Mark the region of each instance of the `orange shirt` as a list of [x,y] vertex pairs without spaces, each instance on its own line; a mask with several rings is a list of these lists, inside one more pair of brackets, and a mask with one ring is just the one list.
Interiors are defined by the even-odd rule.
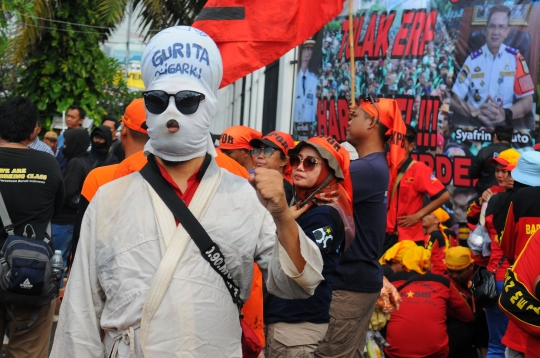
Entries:
[[[397,229],[399,232],[399,241],[403,240],[422,241],[424,237],[421,221],[410,227],[402,227],[397,224],[398,217],[411,215],[421,210],[424,205],[424,195],[427,194],[431,200],[434,200],[447,191],[445,187],[435,176],[430,168],[422,162],[414,162],[404,174],[395,191],[395,193],[388,207],[387,218],[387,233],[392,233]],[[389,188],[389,198],[391,195],[393,188]]]

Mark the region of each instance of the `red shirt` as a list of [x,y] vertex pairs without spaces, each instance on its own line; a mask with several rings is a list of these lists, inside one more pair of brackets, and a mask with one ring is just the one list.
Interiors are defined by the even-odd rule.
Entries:
[[[449,351],[449,341],[446,324],[447,314],[465,322],[474,322],[474,316],[467,302],[451,284],[449,280],[443,276],[428,273],[419,277],[400,290],[402,301],[400,309],[393,312],[387,326],[387,340],[390,346],[385,349],[386,356],[390,358],[404,357],[413,358],[447,358]],[[395,287],[399,287],[414,273],[408,272],[400,272],[391,276],[389,280]]]
[[[387,233],[393,233],[397,227],[400,241],[406,239],[414,241],[422,241],[424,237],[421,221],[410,227],[402,227],[397,225],[397,218],[401,216],[409,216],[421,210],[424,205],[424,195],[426,194],[433,200],[437,198],[447,191],[445,187],[435,176],[430,168],[422,162],[414,162],[408,170],[404,174],[396,189],[392,200],[388,206],[387,219]],[[389,197],[391,197],[392,189],[394,188],[389,188]],[[407,162],[402,165],[408,165]]]
[[183,193],[163,166],[156,160],[156,163],[164,179],[170,184],[174,191],[180,199],[184,201],[187,207],[188,206],[196,191],[200,183],[200,179],[198,177],[200,171],[200,167],[188,178],[186,191]]
[[504,230],[500,242],[501,249],[506,253],[507,258],[512,262],[516,260],[530,236],[540,229],[540,205],[538,205],[538,199],[540,196],[540,187],[531,187],[521,189],[515,194],[509,209]]
[[[503,311],[510,319],[509,326],[506,334],[503,339],[503,343],[511,338],[515,338],[516,333],[521,338],[520,346],[517,350],[525,353],[526,358],[535,357],[540,357],[540,301],[535,296],[535,290],[534,283],[537,277],[540,276],[540,266],[538,263],[538,257],[540,257],[540,230],[531,236],[521,254],[513,266],[512,271],[515,277],[505,281],[505,288],[503,291],[503,296],[507,293],[509,297],[501,297],[500,303]],[[532,296],[526,298],[517,292],[526,289]],[[516,292],[508,289],[517,288],[513,281],[515,280],[522,285]],[[510,312],[509,311],[517,308],[519,310]],[[527,342],[522,342],[524,337]]]

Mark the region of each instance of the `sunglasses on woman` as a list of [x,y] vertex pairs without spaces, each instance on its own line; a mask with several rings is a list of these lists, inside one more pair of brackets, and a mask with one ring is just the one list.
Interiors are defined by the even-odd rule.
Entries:
[[315,167],[317,165],[322,163],[316,158],[311,156],[307,156],[304,158],[302,158],[298,155],[291,155],[289,159],[290,165],[291,165],[293,169],[295,169],[302,163],[305,171],[312,171]]
[[271,157],[273,153],[276,149],[272,147],[265,147],[263,148],[253,148],[251,151],[251,155],[255,157],[257,157],[263,152],[264,157],[267,158]]
[[205,95],[201,93],[186,90],[177,92],[176,94],[170,94],[161,90],[152,90],[143,92],[143,96],[146,109],[151,113],[156,114],[161,114],[166,110],[169,104],[169,98],[174,96],[175,103],[177,108],[182,114],[187,115],[193,114],[197,111],[199,104],[205,100]]

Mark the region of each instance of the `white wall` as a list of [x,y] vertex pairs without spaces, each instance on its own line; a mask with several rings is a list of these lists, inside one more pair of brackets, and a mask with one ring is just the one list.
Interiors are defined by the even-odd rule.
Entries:
[[[241,96],[243,79],[240,79],[234,83],[223,88],[218,91],[218,112],[210,127],[212,133],[216,134],[220,133],[227,128],[233,125],[240,125],[242,97]],[[244,108],[244,119],[243,124],[258,130],[262,130],[262,119],[264,96],[265,67],[245,76],[246,78]]]
[[296,63],[297,57],[297,48],[294,48],[280,58],[279,74],[278,95],[276,122],[276,130],[292,134],[292,124],[295,88],[295,83],[297,75],[297,67]]

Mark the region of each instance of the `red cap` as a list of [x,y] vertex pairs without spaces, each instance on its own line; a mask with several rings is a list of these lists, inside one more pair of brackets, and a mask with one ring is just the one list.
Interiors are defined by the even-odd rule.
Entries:
[[220,141],[219,148],[223,150],[247,149],[251,150],[252,146],[250,145],[250,141],[257,138],[261,138],[262,134],[254,129],[246,126],[231,126],[225,130],[222,134]]
[[533,148],[535,151],[540,151],[540,143],[538,143],[534,145]]
[[505,170],[512,171],[516,166],[519,158],[521,154],[513,148],[509,148],[499,153],[497,157],[492,158],[488,159],[488,163],[499,164],[503,166]]
[[146,117],[146,110],[144,104],[143,98],[138,98],[131,102],[127,107],[125,111],[124,115],[121,119],[121,121],[124,125],[132,130],[146,134],[148,134],[147,130]]

